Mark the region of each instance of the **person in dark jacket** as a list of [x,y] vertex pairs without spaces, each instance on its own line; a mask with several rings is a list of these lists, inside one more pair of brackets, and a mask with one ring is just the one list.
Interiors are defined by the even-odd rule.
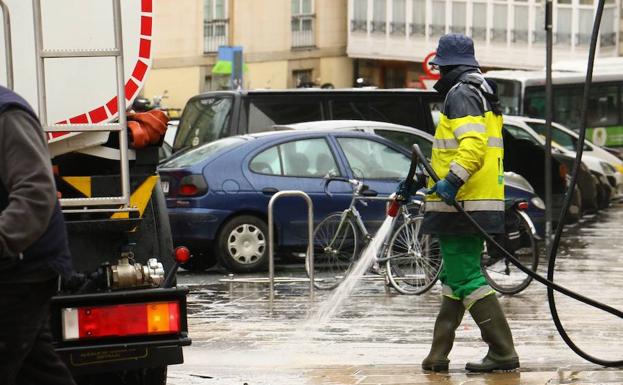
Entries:
[[[471,362],[466,365],[467,371],[488,372],[499,370],[513,370],[520,366],[510,329],[494,291],[488,284],[482,273],[480,263],[484,239],[465,217],[452,206],[456,201],[490,234],[504,233],[504,193],[502,117],[494,85],[485,80],[479,70],[479,65],[474,56],[474,48],[472,39],[462,34],[448,34],[440,38],[436,54],[430,63],[439,67],[441,78],[434,87],[445,99],[435,133],[431,161],[431,165],[441,179],[437,184],[430,179],[422,228],[423,233],[434,234],[439,240],[443,263],[440,279],[443,287],[441,308],[434,327],[433,340],[430,352],[421,365],[426,371],[447,371],[449,364],[448,355],[453,345],[455,333],[467,308],[480,329],[483,339],[489,346],[488,354],[479,362]],[[403,196],[409,192],[398,192]]]
[[75,384],[69,371],[53,349],[49,321],[49,307],[51,298],[57,291],[60,274],[67,277],[72,273],[71,262],[64,222],[57,197],[46,140],[40,124],[34,112],[25,100],[7,88],[0,87],[0,310],[0,384],[7,385],[19,384],[62,385]]

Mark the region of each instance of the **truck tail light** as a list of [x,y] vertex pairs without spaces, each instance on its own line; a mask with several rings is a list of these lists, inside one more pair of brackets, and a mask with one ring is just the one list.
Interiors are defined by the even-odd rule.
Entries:
[[63,339],[67,341],[71,340],[150,335],[174,334],[181,331],[180,309],[179,303],[175,301],[163,302],[139,303],[100,306],[69,308],[62,309]]

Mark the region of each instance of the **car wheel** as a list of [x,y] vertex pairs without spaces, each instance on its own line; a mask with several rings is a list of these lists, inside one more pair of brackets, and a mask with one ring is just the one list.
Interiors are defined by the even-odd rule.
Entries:
[[218,237],[218,258],[222,265],[232,271],[240,273],[255,272],[262,270],[267,266],[268,260],[268,234],[266,222],[257,217],[248,215],[242,215],[233,218],[226,223],[221,230]]
[[[576,186],[573,192],[572,201],[566,216],[566,223],[574,223],[580,220],[583,214],[582,199],[581,191],[577,185]],[[554,215],[558,215],[557,213]]]

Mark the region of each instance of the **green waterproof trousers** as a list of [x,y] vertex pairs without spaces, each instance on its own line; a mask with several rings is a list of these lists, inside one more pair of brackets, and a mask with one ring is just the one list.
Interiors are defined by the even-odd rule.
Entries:
[[473,303],[489,294],[493,292],[482,273],[480,260],[483,249],[484,240],[481,236],[473,234],[458,234],[454,235],[440,234],[439,239],[443,262],[443,267],[439,277],[443,285],[443,295],[447,296],[451,298],[463,301],[465,308],[469,309]]

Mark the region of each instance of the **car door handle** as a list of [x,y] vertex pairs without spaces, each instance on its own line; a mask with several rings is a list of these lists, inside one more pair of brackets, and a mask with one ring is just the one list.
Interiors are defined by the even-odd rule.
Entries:
[[261,190],[264,195],[273,195],[280,191],[276,188],[272,187],[266,187]]

